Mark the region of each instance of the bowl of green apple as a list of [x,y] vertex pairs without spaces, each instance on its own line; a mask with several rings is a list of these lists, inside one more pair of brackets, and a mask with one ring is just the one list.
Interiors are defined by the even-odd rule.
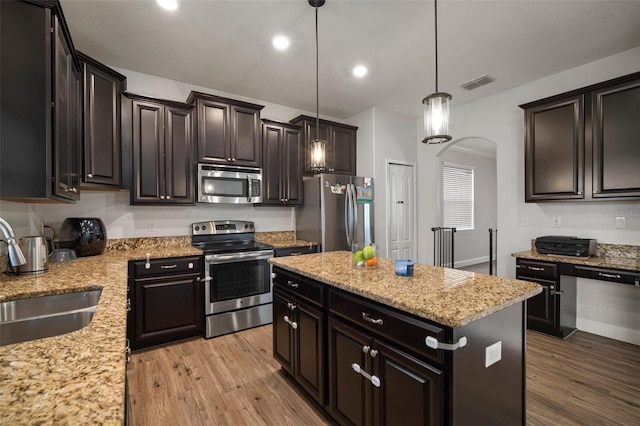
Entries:
[[365,244],[359,243],[353,243],[352,246],[352,266],[356,268],[374,268],[378,266],[378,259],[376,247],[374,243]]

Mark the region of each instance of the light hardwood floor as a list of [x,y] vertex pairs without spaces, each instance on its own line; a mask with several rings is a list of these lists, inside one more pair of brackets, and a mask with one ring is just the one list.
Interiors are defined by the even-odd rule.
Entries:
[[[272,357],[272,329],[270,325],[212,339],[196,339],[131,355],[133,373],[129,375],[130,425],[327,425],[331,422],[294,387],[280,370],[279,365]],[[532,426],[547,425],[640,425],[640,347],[581,332],[564,341],[533,332],[527,332],[527,424]]]

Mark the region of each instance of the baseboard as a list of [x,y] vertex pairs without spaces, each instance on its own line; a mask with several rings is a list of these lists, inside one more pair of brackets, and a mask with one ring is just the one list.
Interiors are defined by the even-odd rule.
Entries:
[[637,345],[640,345],[640,331],[613,325],[578,317],[576,320],[576,325],[579,330],[602,336],[621,341]]
[[[489,256],[483,256],[481,257],[463,260],[455,260],[455,266],[458,267],[465,267],[482,263],[489,262]],[[496,259],[495,255],[494,257],[494,261]]]

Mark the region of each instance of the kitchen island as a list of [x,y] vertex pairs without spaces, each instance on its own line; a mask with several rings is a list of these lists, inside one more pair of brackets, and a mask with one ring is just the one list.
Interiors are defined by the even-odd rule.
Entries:
[[269,260],[274,266],[274,356],[299,386],[341,424],[525,424],[525,300],[541,292],[541,287],[534,283],[418,264],[412,277],[396,277],[392,259],[380,259],[378,268],[352,268],[350,252],[340,251]]

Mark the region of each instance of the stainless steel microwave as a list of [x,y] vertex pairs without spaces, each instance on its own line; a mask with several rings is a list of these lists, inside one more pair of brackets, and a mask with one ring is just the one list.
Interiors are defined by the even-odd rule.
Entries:
[[220,203],[243,204],[261,203],[263,199],[262,194],[262,169],[250,167],[198,164],[198,202],[205,203]]

